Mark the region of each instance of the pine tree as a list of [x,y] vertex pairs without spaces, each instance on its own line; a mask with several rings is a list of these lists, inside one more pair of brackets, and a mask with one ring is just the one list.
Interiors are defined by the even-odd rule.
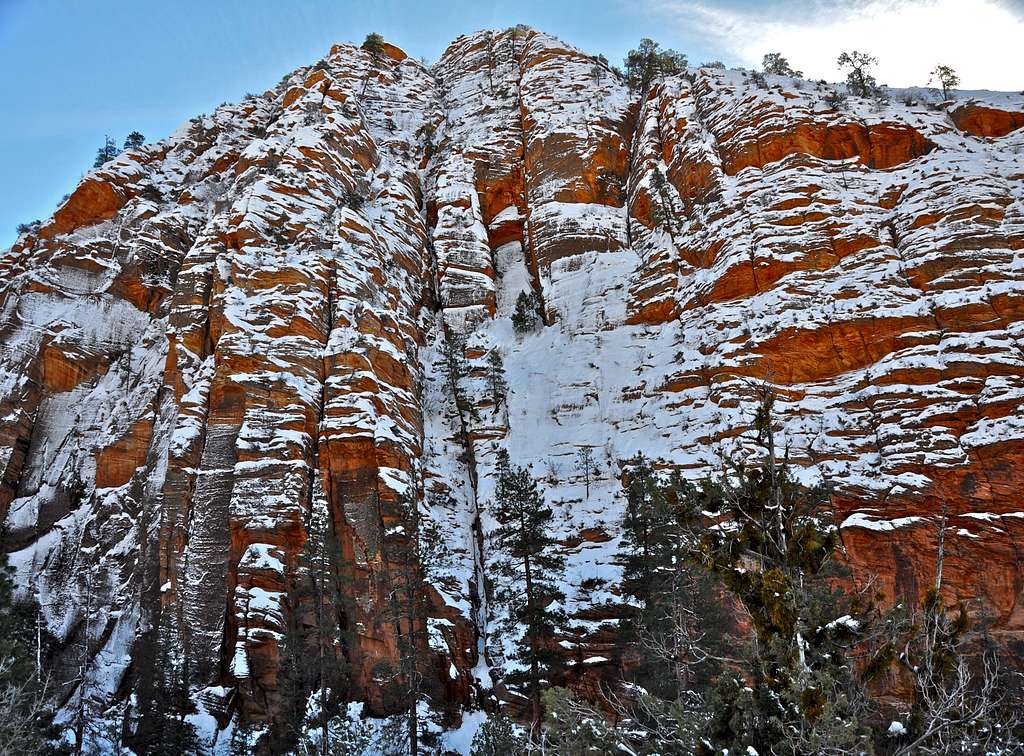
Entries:
[[651,218],[656,228],[666,229],[670,235],[674,235],[675,231],[674,224],[675,216],[672,195],[666,178],[659,167],[655,167],[651,175],[651,183],[654,193],[651,211]]
[[43,626],[39,605],[32,599],[15,597],[13,574],[4,545],[4,534],[0,530],[0,754],[41,754],[50,751],[50,741],[58,735],[53,724],[54,706],[42,664],[56,640]]
[[115,141],[112,137],[106,136],[104,141],[104,145],[97,149],[97,155],[93,165],[93,169],[102,167],[105,163],[115,158],[119,153]]
[[372,62],[374,67],[378,67],[382,64],[385,52],[385,39],[378,33],[369,33],[362,44],[363,49],[370,53]]
[[132,131],[125,139],[123,147],[124,150],[132,150],[140,148],[146,142],[144,137],[139,131]]
[[518,730],[515,724],[509,718],[498,713],[491,715],[477,731],[472,741],[470,752],[471,756],[509,756],[526,752],[527,746],[526,740]]
[[[867,639],[873,618],[873,607],[830,586],[830,580],[839,575],[831,558],[838,544],[838,534],[823,506],[827,499],[824,487],[805,488],[790,476],[787,458],[778,461],[775,451],[771,393],[763,390],[754,425],[765,461],[754,469],[736,468],[734,482],[725,482],[718,488],[717,505],[708,503],[708,509],[719,509],[724,519],[719,526],[705,531],[700,553],[707,566],[716,572],[750,618],[756,644],[749,662],[749,680],[728,671],[718,678],[708,697],[711,716],[702,753],[742,752],[751,747],[760,753],[793,754],[849,752],[871,753],[871,732],[865,720],[867,705],[864,681],[849,660],[856,657],[856,648]],[[869,661],[864,668],[878,670],[885,665]]]
[[465,356],[465,342],[463,338],[455,334],[447,334],[441,344],[442,356],[441,371],[447,385],[456,403],[456,407],[462,417],[468,417],[475,421],[479,420],[479,414],[475,406],[471,401],[463,386],[463,380],[469,375],[469,363]]
[[492,401],[493,413],[497,414],[499,407],[503,405],[507,406],[508,385],[505,377],[504,366],[500,350],[495,346],[488,355],[487,376],[487,382]]
[[527,469],[511,465],[508,452],[503,449],[498,453],[496,468],[497,476],[493,514],[499,525],[490,536],[497,556],[494,567],[501,581],[494,598],[509,610],[505,629],[516,634],[521,625],[524,633],[516,639],[517,650],[514,657],[527,671],[510,673],[506,679],[513,685],[524,684],[531,702],[533,725],[539,725],[541,718],[541,686],[543,681],[552,679],[565,664],[562,655],[550,648],[548,643],[566,619],[559,606],[564,596],[558,587],[564,568],[564,559],[552,534],[553,511],[544,504],[544,497]]
[[639,603],[638,611],[625,625],[625,639],[640,646],[641,655],[634,677],[645,689],[667,701],[678,701],[690,690],[698,674],[704,679],[717,668],[716,658],[723,651],[728,623],[713,590],[712,581],[694,561],[702,527],[701,520],[711,486],[700,489],[685,481],[676,470],[662,480],[649,460],[639,454],[629,465],[619,561],[623,568],[624,590]]
[[584,478],[586,499],[589,500],[589,495],[591,479],[597,470],[594,460],[592,447],[584,446],[577,450],[576,468],[580,471]]
[[631,91],[644,95],[654,81],[662,77],[678,73],[687,67],[688,61],[685,55],[670,49],[661,50],[659,44],[648,38],[642,38],[637,48],[629,51],[624,62],[627,82]]
[[[342,648],[344,641],[339,615],[344,600],[339,589],[341,548],[332,523],[326,494],[318,472],[314,476],[310,511],[306,525],[306,539],[299,557],[296,580],[288,595],[289,613],[283,658],[283,707],[286,712],[285,727],[289,738],[299,738],[307,726],[318,726],[320,731],[319,751],[324,754],[331,753],[330,713],[337,705],[340,692],[347,687],[348,668]],[[311,688],[317,690],[316,722],[307,721],[307,704]],[[307,605],[311,611],[311,624],[304,622],[303,618]]]
[[943,100],[948,100],[950,91],[960,84],[960,78],[951,67],[944,65],[937,65],[931,73],[931,77],[929,83],[933,80],[938,82],[942,90],[943,96]]
[[251,756],[254,752],[257,738],[253,726],[240,710],[236,715],[228,745],[228,756]]
[[403,495],[394,506],[395,516],[387,527],[395,536],[388,545],[387,556],[391,585],[389,595],[392,622],[399,642],[399,681],[407,715],[407,741],[410,754],[419,754],[419,724],[418,705],[420,701],[424,667],[428,666],[430,652],[427,635],[427,622],[429,606],[425,587],[439,577],[439,568],[448,552],[445,541],[435,522],[424,515],[418,501]]
[[514,312],[512,316],[512,321],[514,329],[517,334],[524,334],[535,330],[539,321],[538,313],[539,307],[539,299],[535,292],[521,291],[517,298]]
[[176,615],[176,605],[169,604],[161,607],[158,624],[157,655],[155,666],[155,690],[151,703],[151,716],[156,725],[152,746],[148,752],[157,756],[175,756],[199,754],[203,751],[195,727],[187,718],[193,711],[188,684],[188,665]]

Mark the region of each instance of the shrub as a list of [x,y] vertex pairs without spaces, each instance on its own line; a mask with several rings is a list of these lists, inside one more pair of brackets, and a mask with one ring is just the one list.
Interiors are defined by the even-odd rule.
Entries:
[[365,201],[364,197],[354,190],[347,190],[342,196],[342,204],[353,210],[357,210],[361,209]]
[[824,101],[832,110],[841,110],[846,107],[848,98],[845,93],[841,92],[837,89],[834,89],[824,96]]

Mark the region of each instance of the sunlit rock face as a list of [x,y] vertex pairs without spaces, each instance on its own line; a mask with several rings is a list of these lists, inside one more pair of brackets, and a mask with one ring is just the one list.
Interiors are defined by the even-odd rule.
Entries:
[[[522,27],[459,37],[430,69],[389,46],[381,57],[347,44],[260,94],[194,119],[165,140],[122,155],[87,175],[55,215],[0,258],[0,506],[20,584],[39,598],[48,626],[64,643],[57,674],[69,697],[82,641],[97,661],[87,694],[97,707],[149,689],[157,626],[173,626],[197,704],[222,725],[239,707],[255,718],[274,717],[279,702],[280,644],[289,626],[317,621],[301,589],[310,576],[302,558],[313,507],[327,508],[338,553],[334,615],[346,631],[336,659],[347,668],[347,695],[381,716],[400,706],[392,681],[400,647],[389,604],[395,577],[390,555],[407,546],[394,518],[401,502],[418,498],[448,546],[421,589],[430,609],[425,689],[450,727],[488,691],[515,704],[500,682],[508,655],[489,596],[495,451],[503,447],[542,481],[568,561],[566,610],[577,618],[571,683],[585,687],[620,664],[615,635],[622,604],[617,563],[623,463],[641,451],[698,479],[755,452],[750,433],[757,384],[766,381],[779,393],[777,439],[808,480],[829,482],[855,580],[877,578],[887,595],[916,599],[932,579],[940,523],[946,523],[945,590],[993,617],[997,634],[1011,649],[1024,640],[1024,493],[1024,97],[988,93],[938,106],[901,91],[884,103],[853,98],[837,112],[816,83],[770,76],[762,87],[745,72],[696,68],[633,94],[597,59],[546,35]],[[459,339],[472,369],[461,383],[475,412],[458,408],[441,370],[443,340]],[[538,294],[543,323],[533,334],[514,334],[510,318],[521,291]],[[502,353],[510,392],[505,406],[494,406],[484,374],[491,350]],[[575,461],[580,447],[592,447],[598,470],[588,489]]]

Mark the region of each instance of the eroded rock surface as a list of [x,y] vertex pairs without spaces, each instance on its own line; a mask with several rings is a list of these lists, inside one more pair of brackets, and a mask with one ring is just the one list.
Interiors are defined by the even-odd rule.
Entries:
[[[761,88],[745,72],[695,69],[632,95],[598,60],[542,33],[519,28],[459,37],[430,70],[390,46],[380,58],[347,44],[268,91],[189,122],[165,141],[124,154],[88,175],[52,219],[0,257],[0,505],[20,583],[35,592],[68,654],[84,642],[103,669],[88,686],[96,707],[144,687],[157,626],[169,618],[187,656],[195,700],[223,724],[239,706],[256,718],[274,715],[279,698],[280,643],[289,621],[312,622],[309,606],[295,598],[312,507],[326,505],[342,557],[340,618],[351,640],[337,654],[350,671],[348,694],[378,716],[396,710],[388,679],[400,646],[386,607],[394,576],[387,555],[406,536],[392,524],[401,497],[422,498],[450,548],[425,591],[431,610],[426,686],[450,726],[488,690],[511,701],[499,682],[507,656],[487,594],[495,452],[502,447],[541,478],[568,558],[567,609],[579,620],[577,685],[614,669],[622,463],[641,451],[700,477],[719,469],[721,457],[749,455],[756,382],[769,381],[779,391],[779,438],[807,477],[832,484],[845,544],[858,580],[877,576],[888,594],[916,598],[932,573],[939,522],[947,522],[946,590],[995,618],[995,631],[1008,644],[1024,642],[1024,493],[1024,136],[1021,98],[936,107],[851,100],[843,112],[830,108],[814,84],[770,75]],[[477,412],[459,410],[440,369],[442,339],[463,338],[472,373],[462,384]],[[545,326],[519,337],[509,322],[517,295],[536,293]],[[505,406],[495,407],[483,379],[487,356],[500,349],[511,389]],[[592,447],[599,468],[587,494],[575,461],[580,447]],[[74,678],[69,665],[60,681],[70,696]]]

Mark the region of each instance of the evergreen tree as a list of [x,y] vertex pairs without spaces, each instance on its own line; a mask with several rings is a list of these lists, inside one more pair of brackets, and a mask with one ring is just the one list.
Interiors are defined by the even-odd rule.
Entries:
[[457,409],[462,417],[468,417],[474,421],[479,420],[478,412],[465,390],[462,383],[469,373],[469,363],[465,356],[465,342],[463,338],[453,333],[448,333],[441,344],[442,356],[441,371],[447,385],[455,401]]
[[538,325],[539,297],[533,292],[521,291],[517,298],[515,308],[512,318],[513,327],[517,334],[523,334],[534,331]]
[[440,577],[440,567],[447,553],[444,537],[434,521],[424,515],[418,502],[405,495],[396,502],[394,520],[388,524],[388,530],[396,535],[388,547],[387,559],[391,583],[390,595],[391,617],[398,640],[400,659],[398,680],[407,715],[407,742],[410,754],[419,754],[419,728],[418,707],[421,697],[423,671],[428,665],[430,652],[427,635],[427,621],[429,610],[426,586]]
[[508,756],[527,752],[527,742],[513,722],[508,718],[499,713],[490,715],[477,731],[471,743],[471,756]]
[[553,511],[544,504],[544,497],[527,469],[511,464],[507,451],[501,449],[498,454],[496,467],[497,477],[493,514],[499,525],[491,535],[497,556],[494,567],[501,581],[495,595],[497,602],[509,609],[505,628],[516,635],[520,626],[524,629],[522,635],[516,638],[517,651],[514,657],[527,671],[510,673],[506,679],[513,685],[524,684],[531,702],[533,726],[539,725],[541,718],[541,684],[550,679],[564,666],[563,656],[548,646],[558,628],[564,624],[565,617],[558,604],[565,598],[558,587],[564,568],[564,559],[552,534]]
[[[832,560],[839,536],[823,507],[827,497],[823,487],[805,488],[790,476],[787,459],[776,458],[771,412],[773,396],[764,391],[754,424],[765,461],[753,469],[737,468],[734,482],[720,485],[716,507],[724,517],[722,524],[705,532],[701,546],[702,558],[723,580],[726,587],[749,615],[756,643],[749,661],[748,679],[730,671],[719,677],[708,697],[711,718],[701,751],[705,753],[741,752],[750,747],[761,753],[788,754],[872,752],[871,733],[866,721],[867,705],[862,676],[851,662],[859,645],[869,637],[874,607],[831,587],[831,580],[839,575]],[[863,669],[884,670],[886,660],[868,660]]]
[[801,71],[794,70],[790,65],[787,59],[777,52],[766,54],[763,58],[762,68],[764,74],[778,75],[796,78],[801,78],[803,75]]
[[847,85],[851,94],[862,97],[869,97],[875,94],[878,89],[876,81],[869,69],[878,63],[877,59],[869,54],[854,51],[852,52],[844,52],[837,58],[837,65],[841,68],[848,68]]
[[385,52],[385,39],[378,33],[369,33],[362,44],[362,48],[370,53],[372,62],[375,67],[379,67],[382,64]]
[[194,710],[189,693],[188,680],[188,665],[176,615],[176,605],[168,604],[161,607],[158,624],[157,655],[155,666],[155,692],[150,704],[151,710],[150,714],[157,727],[149,753],[158,756],[177,756],[199,754],[203,752],[195,727],[187,718]]
[[656,228],[666,229],[670,235],[674,235],[675,230],[674,225],[675,216],[672,195],[666,178],[659,167],[655,167],[651,175],[651,182],[654,194],[651,211],[651,218]]
[[506,381],[503,362],[500,350],[495,346],[488,355],[487,376],[487,382],[492,402],[494,414],[497,414],[499,407],[503,405],[507,406],[508,385]]
[[671,49],[661,50],[659,44],[648,38],[643,38],[637,48],[629,51],[624,62],[627,82],[631,91],[646,94],[651,84],[659,78],[677,73],[685,69],[688,63],[686,56]]
[[132,131],[125,139],[123,147],[124,150],[132,150],[140,148],[146,142],[144,137],[139,131]]
[[228,745],[228,756],[251,756],[255,751],[257,735],[251,724],[241,710],[236,715]]
[[97,154],[94,163],[93,168],[100,168],[107,162],[115,158],[119,153],[115,141],[112,137],[106,136],[104,141],[104,145],[97,149]]
[[685,481],[676,470],[664,478],[658,476],[651,462],[639,454],[629,465],[626,492],[626,508],[622,525],[623,538],[619,556],[623,569],[623,589],[640,604],[636,613],[625,625],[625,639],[640,646],[641,652],[634,678],[648,691],[666,701],[681,702],[699,679],[703,683],[714,670],[727,642],[728,624],[710,578],[694,561],[702,529],[702,513],[714,488],[710,484],[700,489]]
[[0,754],[40,754],[59,751],[50,743],[58,734],[53,724],[54,708],[43,663],[54,643],[53,637],[43,626],[39,606],[33,599],[16,597],[13,574],[4,545],[4,534],[0,531]]
[[584,478],[586,499],[589,499],[589,492],[592,477],[597,471],[593,456],[593,448],[588,446],[583,446],[578,449],[577,454],[576,467],[580,471]]
[[[341,549],[331,519],[327,498],[318,471],[314,477],[310,510],[306,524],[306,539],[300,553],[295,577],[287,593],[288,610],[282,648],[281,694],[281,743],[296,743],[309,727],[318,727],[320,732],[319,749],[324,755],[331,752],[330,714],[340,703],[340,696],[347,687],[348,668],[342,648],[344,643],[343,630],[339,616],[344,600],[340,588],[342,570]],[[315,721],[309,721],[310,690],[316,690]]]
[[929,83],[933,80],[938,82],[942,90],[943,96],[943,100],[949,100],[949,95],[951,90],[960,84],[960,78],[951,67],[944,65],[937,65],[931,73],[931,77]]

